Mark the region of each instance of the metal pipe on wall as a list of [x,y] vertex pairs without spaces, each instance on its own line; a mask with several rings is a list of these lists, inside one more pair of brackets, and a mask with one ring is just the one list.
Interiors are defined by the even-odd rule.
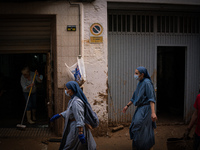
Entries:
[[69,4],[72,6],[78,6],[79,16],[79,53],[78,57],[81,58],[82,56],[81,47],[81,43],[80,30],[81,23],[80,22],[80,4],[72,4],[69,0]]

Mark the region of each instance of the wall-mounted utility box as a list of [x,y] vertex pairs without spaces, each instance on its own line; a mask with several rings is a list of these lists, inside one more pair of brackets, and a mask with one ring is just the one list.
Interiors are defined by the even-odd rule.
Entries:
[[76,31],[76,25],[67,25],[67,31]]

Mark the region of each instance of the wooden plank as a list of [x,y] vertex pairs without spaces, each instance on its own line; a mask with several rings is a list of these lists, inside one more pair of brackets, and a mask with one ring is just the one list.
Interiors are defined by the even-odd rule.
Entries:
[[52,93],[51,78],[51,73],[52,75],[51,68],[51,58],[50,53],[47,53],[47,63],[46,61],[47,65],[47,75],[46,73],[47,79],[47,99],[48,103],[47,101],[48,113],[48,117],[51,118],[53,114],[52,109]]
[[[62,100],[63,102],[62,107],[63,105],[62,111],[65,111],[66,109],[65,100],[66,102],[65,91],[65,83],[63,86],[63,99]],[[64,121],[65,123],[64,118],[62,121],[61,128],[64,129]]]
[[124,127],[125,126],[122,125],[112,128],[112,132],[115,132],[124,128]]

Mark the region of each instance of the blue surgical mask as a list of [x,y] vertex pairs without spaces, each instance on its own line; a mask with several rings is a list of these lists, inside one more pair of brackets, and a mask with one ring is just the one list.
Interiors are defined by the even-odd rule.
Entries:
[[67,90],[65,90],[65,92],[66,96],[70,97],[70,96],[67,92]]
[[134,75],[134,78],[137,80],[139,80],[139,76],[138,75]]

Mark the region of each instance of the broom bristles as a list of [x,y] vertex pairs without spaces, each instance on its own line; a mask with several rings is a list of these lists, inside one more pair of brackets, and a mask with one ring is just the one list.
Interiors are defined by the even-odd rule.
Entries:
[[19,124],[18,123],[16,127],[19,129],[25,129],[26,127],[26,125]]

